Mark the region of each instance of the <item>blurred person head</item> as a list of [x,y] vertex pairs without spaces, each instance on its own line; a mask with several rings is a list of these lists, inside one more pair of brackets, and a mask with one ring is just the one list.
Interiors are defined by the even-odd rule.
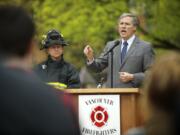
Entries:
[[[56,90],[47,86],[35,76],[30,72],[24,72],[18,68],[23,68],[27,69],[26,64],[28,67],[30,63],[28,62],[31,58],[33,48],[35,44],[34,43],[35,26],[32,19],[29,15],[22,7],[6,5],[2,5],[4,6],[0,6],[0,57],[2,61],[0,61],[0,73],[1,77],[0,86],[1,90],[0,91],[1,98],[0,106],[2,111],[0,111],[0,134],[66,134],[72,134],[79,135],[79,125],[77,124],[74,112],[71,112],[72,106],[71,108],[70,100],[64,93],[53,91]],[[66,122],[61,120],[66,119]],[[68,100],[68,103],[65,102]]]
[[157,109],[169,112],[173,111],[174,107],[175,104],[179,95],[178,94],[180,91],[180,55],[175,53],[173,53],[163,57],[156,61],[152,68],[151,73],[148,77],[146,81],[145,89],[147,92],[147,99],[151,106],[155,109]]
[[118,22],[118,31],[122,39],[123,38],[125,40],[127,40],[135,33],[137,28],[139,24],[138,18],[133,14],[129,13],[124,13],[119,17]]
[[151,72],[148,77],[147,75],[147,81],[146,79],[144,89],[146,93],[146,100],[149,106],[147,107],[150,107],[149,122],[147,125],[147,135],[160,135],[158,134],[167,135],[171,135],[175,134],[175,130],[174,128],[175,126],[174,115],[176,111],[177,105],[179,101],[180,97],[180,55],[177,53],[173,53],[163,57],[156,61],[152,68]]
[[35,32],[35,26],[33,21],[29,14],[21,7],[8,5],[1,5],[0,8],[0,51],[5,54],[21,57],[25,56],[28,52],[31,46],[33,37]]
[[64,46],[65,46],[69,45],[64,41],[63,35],[56,30],[52,29],[54,30],[50,30],[47,34],[46,36],[45,34],[45,38],[46,39],[42,40],[42,48],[40,49],[46,49],[47,53],[53,60],[57,60],[61,59],[62,56],[64,51]]
[[[8,59],[9,62],[11,58],[12,63],[16,63],[16,65],[23,66],[30,65],[31,59],[31,53],[34,43],[33,36],[34,38],[35,30],[35,25],[30,15],[21,7],[9,5],[1,5],[0,8],[0,48],[1,58],[0,58],[2,61],[6,61]],[[20,62],[25,62],[24,64],[20,64]],[[23,61],[22,59],[27,58]],[[18,62],[19,60],[19,64],[17,64]]]

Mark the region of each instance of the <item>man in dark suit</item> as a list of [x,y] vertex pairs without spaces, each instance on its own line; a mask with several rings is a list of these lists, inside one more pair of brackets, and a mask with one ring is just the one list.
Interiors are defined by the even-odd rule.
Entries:
[[65,93],[59,93],[49,86],[48,86],[43,83],[35,76],[31,70],[32,49],[35,44],[33,40],[35,29],[34,23],[30,16],[20,7],[11,6],[0,6],[0,72],[0,134],[12,134],[10,135],[20,134],[24,135],[31,134],[61,135],[79,135],[80,133],[78,123],[74,113],[70,107],[66,105],[70,103],[63,101],[66,96]]
[[[148,70],[152,63],[154,59],[154,52],[150,44],[150,43],[140,40],[135,34],[136,30],[138,26],[138,20],[136,16],[130,13],[123,13],[120,17],[118,21],[118,31],[120,35],[120,39],[108,42],[103,51],[97,59],[95,59],[93,54],[93,50],[88,44],[84,49],[84,53],[87,58],[87,64],[88,68],[96,72],[100,72],[106,68],[107,67],[108,67],[107,74],[107,87],[130,87],[128,88],[135,87],[140,87],[145,75],[145,72]],[[111,74],[111,57],[110,53],[106,53],[113,47],[114,47],[112,51],[113,51],[113,73]],[[114,75],[113,76],[113,84],[111,84],[111,75]]]

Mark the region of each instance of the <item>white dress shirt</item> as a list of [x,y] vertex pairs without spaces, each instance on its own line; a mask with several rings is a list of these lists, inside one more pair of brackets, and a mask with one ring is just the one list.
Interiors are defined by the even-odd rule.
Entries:
[[[127,53],[132,44],[135,38],[135,35],[134,35],[127,40],[128,45],[127,48]],[[124,41],[126,40],[122,39],[121,50],[122,51]]]

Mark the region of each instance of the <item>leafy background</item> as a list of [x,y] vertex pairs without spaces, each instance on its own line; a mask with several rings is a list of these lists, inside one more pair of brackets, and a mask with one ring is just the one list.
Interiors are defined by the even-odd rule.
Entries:
[[135,14],[139,17],[140,21],[140,27],[137,32],[137,34],[139,37],[152,43],[153,46],[157,55],[157,57],[163,54],[173,50],[180,50],[180,37],[179,39],[180,31],[180,4],[179,0],[172,0],[174,1],[166,0],[0,0],[0,4],[12,4],[21,5],[29,11],[32,15],[35,21],[37,28],[37,32],[36,37],[39,42],[37,47],[34,52],[34,64],[38,63],[45,58],[45,53],[39,50],[38,48],[42,39],[42,35],[47,33],[52,28],[56,29],[63,34],[65,39],[70,45],[65,48],[65,59],[69,62],[73,64],[80,70],[85,64],[85,59],[83,53],[83,49],[85,45],[90,44],[95,51],[95,55],[97,55],[97,57],[104,47],[107,41],[115,39],[119,37],[116,29],[117,25],[117,20],[120,15],[124,12],[131,12]]

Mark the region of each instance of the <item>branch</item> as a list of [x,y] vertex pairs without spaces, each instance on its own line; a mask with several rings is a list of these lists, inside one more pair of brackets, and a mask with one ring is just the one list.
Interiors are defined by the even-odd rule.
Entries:
[[154,48],[160,48],[165,49],[178,50],[179,52],[180,48],[180,47],[179,47],[175,44],[174,44],[165,39],[162,39],[158,38],[151,34],[147,31],[141,27],[139,27],[139,29],[144,35],[148,36],[153,39],[154,42],[152,43]]

